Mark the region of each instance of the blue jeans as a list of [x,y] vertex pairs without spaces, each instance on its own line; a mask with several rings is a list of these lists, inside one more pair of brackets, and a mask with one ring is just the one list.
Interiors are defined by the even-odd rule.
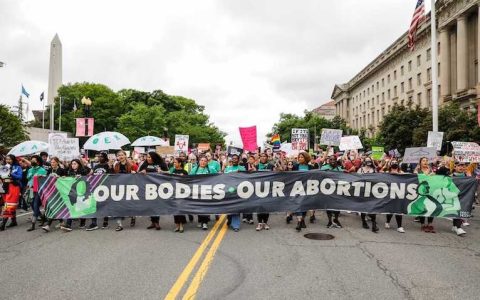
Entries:
[[240,229],[241,220],[240,218],[240,214],[233,214],[229,215],[231,222],[230,224],[233,229]]
[[33,198],[31,205],[33,211],[32,220],[33,223],[37,221],[35,220],[41,215],[40,208],[41,204],[40,195],[39,197],[38,193],[34,193]]

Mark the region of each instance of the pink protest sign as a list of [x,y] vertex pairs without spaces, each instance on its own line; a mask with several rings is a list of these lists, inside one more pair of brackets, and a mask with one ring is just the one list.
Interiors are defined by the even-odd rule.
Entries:
[[244,150],[250,151],[254,151],[258,148],[257,143],[257,131],[256,126],[251,126],[253,127],[241,127],[239,128]]
[[94,119],[92,118],[77,118],[76,121],[76,137],[92,136],[94,131]]

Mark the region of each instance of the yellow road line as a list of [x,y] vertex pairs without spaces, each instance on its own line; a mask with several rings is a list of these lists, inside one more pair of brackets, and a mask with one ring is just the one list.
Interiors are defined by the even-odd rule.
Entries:
[[228,227],[226,223],[224,223],[220,231],[206,255],[205,258],[199,268],[192,281],[183,298],[183,300],[191,300],[195,299],[199,287],[201,283],[205,277],[212,262],[216,252],[227,231]]
[[172,287],[167,295],[166,294],[165,300],[174,300],[180,292],[203,254],[205,250],[221,225],[225,220],[226,216],[222,215],[204,240],[201,244],[197,250]]

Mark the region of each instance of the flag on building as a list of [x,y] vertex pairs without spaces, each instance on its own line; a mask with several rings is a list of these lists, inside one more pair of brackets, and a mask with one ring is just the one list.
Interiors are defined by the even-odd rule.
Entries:
[[27,97],[28,98],[29,98],[29,94],[24,87],[22,83],[22,92],[21,93]]
[[40,96],[40,101],[42,102],[44,99],[44,92],[42,92]]
[[408,33],[408,48],[412,50],[413,51],[415,47],[416,37],[417,32],[419,25],[425,18],[425,5],[424,0],[418,0],[415,9],[413,16]]

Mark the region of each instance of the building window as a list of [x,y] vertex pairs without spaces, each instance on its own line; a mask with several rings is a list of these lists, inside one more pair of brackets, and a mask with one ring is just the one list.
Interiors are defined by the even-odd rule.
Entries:
[[384,78],[382,78],[382,87],[386,86],[385,85]]
[[389,90],[388,88],[387,95],[388,100],[392,99],[391,98],[390,88]]
[[432,80],[431,77],[431,68],[428,68],[427,71],[427,82],[430,82]]
[[430,61],[431,59],[431,49],[429,49],[431,48],[427,49],[427,61]]
[[421,55],[418,55],[417,58],[417,67],[421,66]]
[[397,86],[394,86],[394,97],[397,97]]
[[401,76],[405,75],[404,74],[404,67],[402,64],[401,69]]
[[382,104],[385,100],[385,94],[386,93],[382,92]]
[[390,77],[391,79],[390,74],[388,74],[387,78],[387,82],[389,85],[390,81]]
[[438,79],[440,76],[440,63],[439,61],[437,70],[438,74],[437,73],[438,77],[437,75]]
[[380,96],[378,95],[376,96],[377,102],[376,100],[377,106],[379,104],[379,100]]
[[393,74],[394,74],[394,80],[398,79],[397,78],[397,71],[395,70]]
[[412,61],[409,61],[408,64],[408,71],[411,71],[412,69]]
[[387,111],[389,114],[391,106],[389,104],[388,107]]
[[371,94],[370,93],[370,88],[368,88],[367,91],[367,95]]
[[379,81],[377,81],[376,84],[377,92],[379,89]]
[[408,86],[409,90],[412,90],[413,87],[412,82],[412,78],[409,78],[408,82]]
[[419,86],[420,87],[422,83],[421,77],[421,73],[417,74],[417,86]]
[[421,106],[421,99],[422,93],[418,93],[417,96],[417,103],[416,104],[420,106]]
[[401,93],[403,94],[405,92],[404,87],[404,82],[401,82]]
[[383,106],[381,110],[382,112],[382,119],[384,117],[385,113],[385,109]]
[[428,107],[431,107],[432,98],[431,89],[427,89],[427,93]]

